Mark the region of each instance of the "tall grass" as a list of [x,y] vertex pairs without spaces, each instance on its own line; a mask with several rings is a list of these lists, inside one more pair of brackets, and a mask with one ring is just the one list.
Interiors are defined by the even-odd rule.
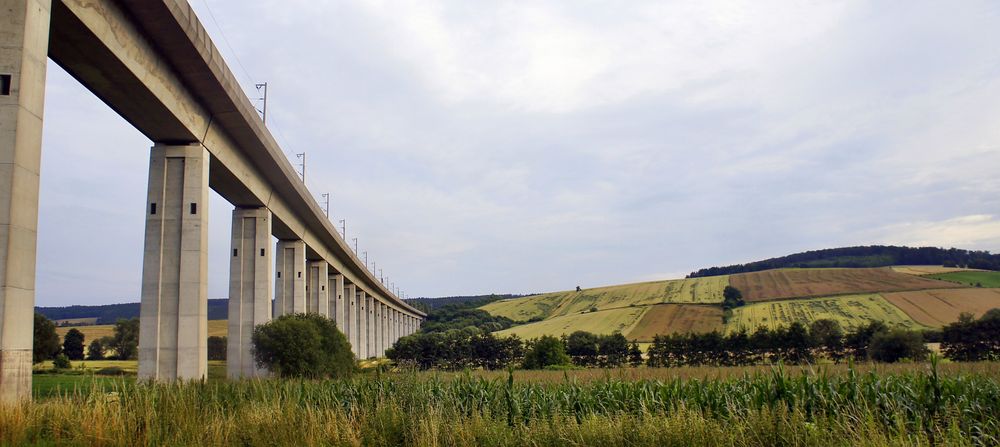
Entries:
[[468,374],[446,377],[433,374],[392,374],[361,377],[348,381],[256,381],[154,385],[118,382],[110,393],[94,389],[0,409],[0,442],[6,445],[367,445],[494,445],[498,446],[555,445],[992,445],[1000,444],[1000,382],[982,374],[938,375],[936,366],[925,372],[882,373],[850,371],[835,375],[818,372],[789,373],[779,367],[734,378],[703,378],[629,381],[612,378],[580,382],[566,374],[560,382],[520,382],[513,376],[487,378]]

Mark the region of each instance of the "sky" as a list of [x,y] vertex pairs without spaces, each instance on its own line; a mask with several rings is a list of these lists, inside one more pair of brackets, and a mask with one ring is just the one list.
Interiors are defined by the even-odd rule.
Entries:
[[[755,1],[751,2],[685,1],[326,1],[192,0],[192,6],[250,98],[258,97],[254,83],[268,82],[268,126],[289,157],[305,151],[307,187],[316,195],[331,193],[331,220],[346,219],[347,234],[408,297],[540,292],[679,277],[699,268],[752,261],[811,249],[872,244],[905,244],[1000,251],[1000,47],[1000,2]],[[36,304],[46,306],[139,301],[146,180],[151,142],[51,61],[47,80],[40,202]],[[209,298],[226,298],[231,204],[213,193],[210,208]]]

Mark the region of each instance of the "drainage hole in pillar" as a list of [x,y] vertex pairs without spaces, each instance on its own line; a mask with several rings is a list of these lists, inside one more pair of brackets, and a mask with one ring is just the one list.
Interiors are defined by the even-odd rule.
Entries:
[[7,96],[11,94],[12,75],[8,74],[0,74],[0,95]]

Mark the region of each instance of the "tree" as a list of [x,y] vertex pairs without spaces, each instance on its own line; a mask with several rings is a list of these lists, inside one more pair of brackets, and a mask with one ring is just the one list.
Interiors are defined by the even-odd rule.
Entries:
[[924,360],[929,352],[925,345],[919,332],[896,329],[894,330],[877,332],[872,338],[868,352],[871,359],[880,362],[894,363],[902,359]]
[[593,365],[597,363],[599,339],[595,334],[584,331],[575,331],[566,339],[566,353],[571,356],[574,363],[581,366]]
[[811,323],[809,329],[809,335],[814,346],[818,347],[822,354],[837,363],[844,357],[844,339],[843,332],[840,325],[837,321],[829,319],[818,319]]
[[104,360],[104,346],[100,339],[94,339],[89,345],[87,351],[87,360]]
[[724,311],[737,307],[743,306],[745,303],[743,299],[742,294],[737,288],[728,285],[724,288],[723,295],[724,299],[722,305]]
[[32,362],[37,363],[51,359],[60,351],[60,340],[54,324],[46,317],[36,312],[34,315],[34,328]]
[[227,350],[227,337],[223,336],[210,336],[207,340],[207,354],[208,360],[226,360]]
[[115,357],[119,360],[129,360],[137,358],[139,331],[139,318],[132,318],[130,319],[119,319],[115,324],[113,330],[114,334],[109,347],[115,351]]
[[600,337],[598,347],[598,351],[601,361],[601,366],[606,367],[618,367],[622,365],[627,361],[629,353],[629,345],[627,340],[620,332],[616,332],[610,335]]
[[329,377],[338,378],[349,377],[356,369],[355,359],[345,336],[337,328],[335,323],[328,318],[317,314],[287,314],[255,328],[252,337],[254,356],[258,364],[285,378],[292,377],[322,378]]
[[629,347],[629,362],[630,366],[635,367],[641,366],[643,364],[643,360],[642,353],[636,341],[633,340]]
[[570,359],[565,350],[565,347],[562,341],[555,337],[546,335],[534,341],[525,355],[524,364],[524,369],[543,369],[550,366],[566,366],[571,364]]
[[84,343],[85,337],[83,333],[76,328],[72,328],[65,334],[63,342],[63,351],[70,360],[83,360],[84,356]]
[[846,336],[844,344],[848,353],[856,359],[865,359],[869,358],[868,349],[873,338],[877,333],[888,331],[888,327],[881,321],[872,321],[868,324],[860,327]]

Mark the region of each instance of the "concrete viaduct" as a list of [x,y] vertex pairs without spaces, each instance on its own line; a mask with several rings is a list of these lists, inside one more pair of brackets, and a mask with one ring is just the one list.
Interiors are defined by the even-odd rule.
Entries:
[[[30,398],[39,174],[47,57],[52,59],[151,140],[149,171],[142,277],[139,360],[139,379],[163,381],[205,378],[207,366],[207,207],[209,187],[233,204],[227,360],[228,375],[233,378],[263,375],[251,359],[250,336],[254,326],[286,313],[316,312],[334,318],[359,358],[380,356],[395,340],[417,330],[425,314],[406,304],[376,278],[337,232],[261,120],[191,8],[184,0],[0,0],[0,400],[9,401]],[[272,235],[280,241],[272,247]]]

